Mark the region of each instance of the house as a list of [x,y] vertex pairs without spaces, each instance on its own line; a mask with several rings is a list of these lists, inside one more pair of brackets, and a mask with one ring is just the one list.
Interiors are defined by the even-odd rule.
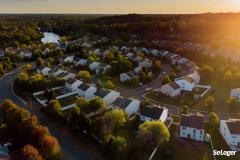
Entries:
[[83,82],[76,79],[71,78],[69,79],[65,82],[65,84],[66,88],[70,91],[77,91],[79,86],[83,83]]
[[220,123],[220,132],[222,136],[231,149],[236,151],[240,151],[240,119],[230,119],[228,120],[221,120]]
[[88,61],[87,59],[79,59],[81,60],[77,60],[74,62],[76,66],[81,65],[82,66],[87,65]]
[[156,106],[145,106],[141,108],[140,115],[140,120],[144,122],[147,121],[155,121],[159,120],[163,122],[165,122],[167,120],[168,114],[168,109],[164,107]]
[[87,42],[83,42],[85,43],[82,43],[82,47],[87,48],[91,48],[92,46],[92,44]]
[[98,68],[100,64],[99,62],[92,62],[91,64],[90,62],[89,69],[92,71],[96,71],[97,67]]
[[127,73],[121,73],[120,76],[120,80],[121,82],[125,82],[131,80],[132,79],[131,75],[130,75]]
[[42,66],[44,67],[38,67],[37,69],[37,73],[41,74],[45,76],[49,75],[49,73],[51,70],[51,68],[46,67]]
[[62,79],[67,80],[71,78],[75,78],[76,76],[74,73],[64,72],[55,77]]
[[59,75],[64,72],[67,72],[59,68],[54,68],[55,69],[51,69],[49,72],[49,76],[53,75],[55,77]]
[[97,88],[93,86],[86,83],[82,83],[79,87],[78,85],[78,92],[79,96],[82,96],[88,99],[89,99],[93,98],[95,93],[97,90]]
[[131,80],[133,79],[131,78],[138,78],[139,77],[137,71],[136,73],[137,69],[136,67],[134,71],[132,71],[125,73],[120,74],[120,80],[121,82],[125,82]]
[[0,51],[0,58],[4,57],[5,53],[1,48]]
[[96,74],[104,74],[108,71],[110,71],[112,67],[110,66],[112,65],[101,63],[96,70]]
[[186,58],[182,58],[177,60],[177,64],[181,65],[187,63],[189,60]]
[[143,57],[140,56],[136,56],[134,59],[134,61],[138,63],[144,60]]
[[181,117],[180,127],[180,131],[179,136],[185,138],[189,138],[198,141],[204,141],[204,116],[202,115],[195,115],[191,114],[191,115],[182,114]]
[[176,57],[172,59],[171,58],[171,63],[174,65],[176,65],[178,60],[182,59],[182,57],[180,56],[178,56]]
[[138,114],[136,113],[140,110],[140,106],[141,102],[138,100],[130,98],[119,97],[112,103],[111,108],[114,109],[121,109],[125,111],[128,115],[129,117],[135,114]]
[[173,82],[171,83],[169,83],[162,86],[158,89],[155,90],[159,92],[160,92],[168,96],[172,97],[176,97],[180,95],[181,93],[181,89],[179,85],[177,83]]
[[95,94],[95,95],[100,97],[101,98],[102,98],[106,105],[107,106],[108,106],[114,102],[117,98],[118,97],[120,96],[120,93],[116,91],[102,88],[98,89],[96,93]]
[[235,97],[236,98],[240,101],[240,88],[235,88],[237,89],[232,89],[230,95],[231,93],[231,97]]
[[72,63],[74,60],[74,56],[69,56],[65,58],[64,61],[64,62],[68,63]]
[[195,87],[195,81],[191,78],[186,76],[184,77],[176,78],[175,81],[178,86],[180,86],[181,90],[186,91],[192,91]]
[[128,59],[133,60],[135,58],[135,54],[131,52],[130,52],[126,54],[126,57],[128,57]]
[[156,56],[158,56],[159,52],[157,49],[154,49],[150,51],[151,55]]
[[151,68],[153,63],[152,61],[146,58],[145,59],[139,62],[138,65],[142,67],[149,68]]
[[40,49],[41,54],[44,56],[45,56],[52,51],[48,48],[43,48],[45,49]]
[[197,85],[200,81],[200,73],[199,75],[198,71],[195,70],[193,73],[187,75],[187,77],[188,77],[194,80],[194,81]]
[[32,52],[30,50],[26,49],[24,50],[22,50],[19,55],[21,58],[31,58],[32,56]]

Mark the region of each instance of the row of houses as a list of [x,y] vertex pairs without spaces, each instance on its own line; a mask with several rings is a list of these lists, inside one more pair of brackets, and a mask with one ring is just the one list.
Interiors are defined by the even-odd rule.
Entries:
[[91,71],[96,73],[97,74],[103,74],[111,70],[112,66],[108,64],[102,63],[95,61],[93,61],[93,62],[86,59],[80,58],[73,56],[69,56],[67,57],[63,60],[63,61],[67,63],[74,63],[75,66],[80,66],[78,65],[84,66],[88,66],[88,67]]

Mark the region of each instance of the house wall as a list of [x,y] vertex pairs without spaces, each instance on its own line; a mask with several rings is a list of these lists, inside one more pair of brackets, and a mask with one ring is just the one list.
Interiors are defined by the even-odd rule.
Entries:
[[137,114],[140,109],[140,101],[136,100],[133,100],[127,107],[126,109],[125,107],[125,112],[127,113],[129,117],[135,114]]
[[240,135],[237,135],[231,134],[226,123],[226,120],[221,120],[220,123],[220,132],[226,142],[232,150],[240,151],[240,147],[239,149],[236,145],[239,143],[240,143]]
[[164,109],[160,118],[160,121],[165,122],[167,120],[168,114],[168,109]]
[[79,96],[82,96],[88,99],[90,99],[94,97],[96,95],[94,95],[97,90],[97,88],[92,86],[89,88],[87,88],[89,89],[85,91],[79,90],[78,91]]
[[115,91],[111,91],[108,95],[106,95],[103,99],[106,105],[107,106],[113,103],[117,98],[118,97],[120,96],[120,93]]
[[[201,130],[189,127],[184,126],[180,126],[180,135],[178,136],[185,138],[190,138],[197,141],[203,141],[204,139],[204,131],[202,128]],[[194,132],[195,129],[195,134]]]
[[121,75],[120,73],[120,81],[122,82],[126,81],[131,80],[131,76],[130,78],[126,73],[122,73]]

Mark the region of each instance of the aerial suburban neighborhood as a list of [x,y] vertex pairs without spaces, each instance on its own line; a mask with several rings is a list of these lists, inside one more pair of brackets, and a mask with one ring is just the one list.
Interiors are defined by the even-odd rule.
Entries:
[[[12,10],[13,4],[25,8],[34,5],[51,4],[50,0],[41,2],[24,1],[20,2],[0,2],[0,8],[5,14],[0,14],[0,143],[0,160],[106,160],[110,159],[125,160],[234,160],[240,159],[240,69],[239,42],[240,13],[206,13],[198,12],[191,14],[142,14],[75,14],[71,14],[62,7],[61,12],[57,11],[57,5],[51,8],[56,11],[44,12],[37,13],[19,12],[25,14],[13,14],[19,11],[7,12],[6,7]],[[66,7],[70,3],[74,3],[78,8],[83,2],[72,2],[63,1],[58,4]],[[90,2],[96,10],[99,6],[98,2]],[[162,2],[156,2],[156,6],[167,5]],[[107,2],[115,7],[117,2]],[[177,1],[173,0],[173,4],[181,5]],[[127,7],[133,3],[125,2]],[[142,0],[134,2],[142,4]],[[72,5],[69,9],[76,8]]]

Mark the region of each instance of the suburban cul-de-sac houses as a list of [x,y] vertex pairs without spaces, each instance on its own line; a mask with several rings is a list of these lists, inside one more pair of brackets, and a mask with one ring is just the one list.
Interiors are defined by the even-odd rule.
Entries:
[[191,114],[191,115],[182,114],[181,117],[180,127],[179,136],[185,138],[189,138],[198,141],[204,141],[205,134],[204,133],[204,116],[202,115],[195,115]]
[[140,120],[144,122],[147,121],[155,121],[159,120],[163,122],[165,122],[167,120],[168,114],[168,109],[164,107],[158,106],[145,106],[141,108],[140,113]]
[[64,72],[55,77],[57,78],[67,80],[71,78],[75,78],[76,76],[74,73]]
[[181,93],[181,89],[179,85],[177,83],[173,82],[171,83],[169,83],[162,86],[158,89],[155,90],[158,92],[160,92],[164,94],[165,95],[172,97],[176,97],[180,95]]
[[240,119],[230,119],[228,120],[221,120],[220,123],[220,132],[223,137],[224,138],[226,142],[232,150],[239,151],[240,151]]
[[37,69],[37,73],[41,74],[45,76],[47,76],[51,70],[52,69],[47,67],[41,66],[43,67],[38,67]]
[[129,117],[135,114],[137,114],[140,109],[140,104],[142,103],[138,100],[130,98],[119,97],[112,103],[111,108],[114,109],[121,109],[125,111],[128,115]]
[[68,79],[65,83],[65,85],[68,90],[73,92],[78,90],[78,88],[83,82],[79,80],[72,78]]
[[153,63],[150,59],[145,58],[145,59],[140,61],[138,64],[139,66],[147,68],[151,68]]
[[134,71],[136,70],[124,73],[121,73],[120,76],[120,81],[123,82],[129,81],[133,78],[138,78],[139,76],[137,75],[139,74]]
[[52,68],[50,72],[49,70],[49,76],[48,74],[49,77],[52,76],[56,77],[61,74],[65,72],[67,72],[59,68],[54,68],[53,70]]
[[102,98],[106,105],[107,106],[108,106],[114,102],[117,98],[118,97],[120,96],[120,93],[116,91],[102,88],[99,88],[95,94],[97,96],[101,98]]
[[231,93],[231,97],[234,97],[238,99],[239,102],[240,100],[240,88],[235,88],[237,89],[232,89],[230,95]]
[[198,71],[195,70],[193,73],[187,75],[187,77],[188,77],[194,80],[194,81],[197,85],[200,81],[200,76],[198,72]]
[[180,86],[181,90],[186,91],[193,91],[193,90],[195,87],[195,81],[191,78],[186,76],[184,77],[176,78],[175,81],[177,84],[178,85]]
[[64,62],[68,63],[66,62],[71,63],[74,61],[74,56],[69,56],[65,58],[64,61]]
[[74,60],[74,63],[76,66],[81,65],[82,66],[87,65],[88,61],[87,59],[83,59],[79,58],[81,59],[78,58]]
[[90,85],[86,83],[82,83],[79,87],[78,85],[78,89],[77,92],[78,90],[78,95],[87,98],[85,99],[90,99],[94,97],[96,95],[94,95],[97,90],[98,89],[94,86]]

